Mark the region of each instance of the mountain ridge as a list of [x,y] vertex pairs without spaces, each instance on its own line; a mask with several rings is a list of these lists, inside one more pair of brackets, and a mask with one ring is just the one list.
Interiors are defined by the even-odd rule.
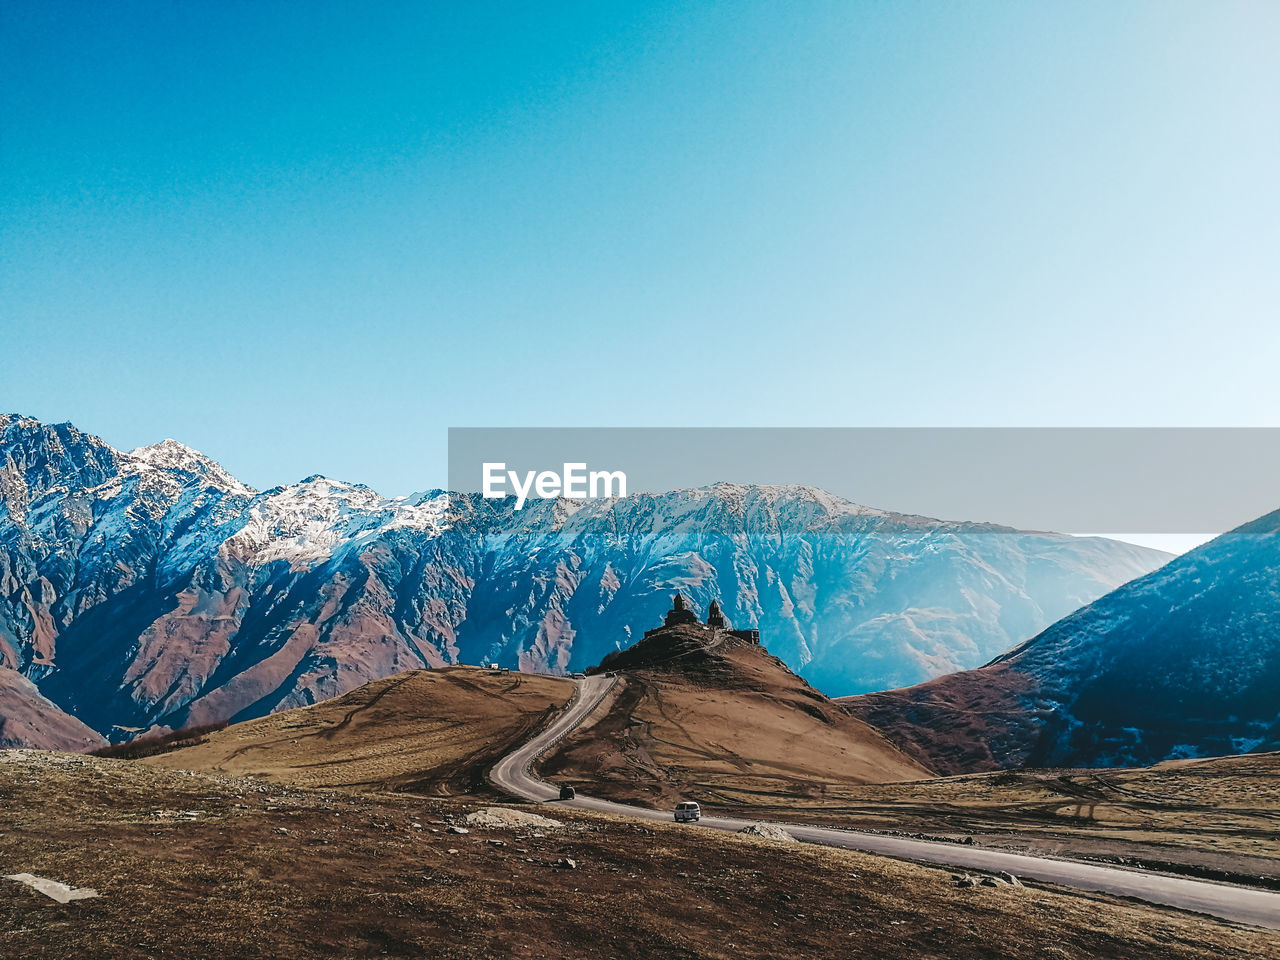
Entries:
[[260,492],[242,484],[209,458],[173,440],[123,453],[78,428],[7,415],[0,420],[0,663],[28,676],[61,708],[113,739],[134,730],[245,719],[341,694],[371,679],[420,667],[492,662],[555,674],[583,668],[632,642],[634,629],[659,617],[672,590],[683,590],[700,610],[717,598],[736,623],[766,627],[773,651],[810,681],[835,693],[894,686],[984,662],[1063,614],[1165,561],[1166,555],[1125,544],[897,514],[853,504],[814,488],[732,484],[606,501],[535,500],[517,512],[511,502],[433,491],[387,499],[366,486],[315,476]]

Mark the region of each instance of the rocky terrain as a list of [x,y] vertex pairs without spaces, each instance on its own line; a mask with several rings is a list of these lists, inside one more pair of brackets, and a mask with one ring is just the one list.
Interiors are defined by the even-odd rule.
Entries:
[[[0,665],[23,674],[58,708],[113,741],[151,730],[250,718],[340,695],[370,680],[421,667],[490,662],[553,674],[582,669],[630,643],[664,611],[672,590],[683,589],[699,611],[718,598],[737,627],[761,627],[771,651],[828,694],[844,694],[908,684],[985,662],[1079,606],[1165,562],[1166,555],[1125,544],[884,513],[807,488],[728,485],[610,501],[533,501],[520,512],[511,503],[435,492],[388,499],[363,486],[316,477],[260,493],[245,486],[208,458],[172,440],[124,453],[69,424],[51,425],[18,416],[0,416]],[[78,733],[44,744],[79,747]]]
[[1225,534],[1068,616],[991,664],[906,689],[863,695],[843,702],[852,713],[879,727],[914,756],[945,774],[1025,766],[1138,766],[1173,759],[1280,749],[1280,513],[1276,512]]
[[121,960],[184,960],[193,956],[272,960],[282,957],[600,958],[672,957],[687,960],[853,957],[966,960],[1101,957],[1138,960],[1276,956],[1280,943],[1275,933],[1093,895],[1075,895],[1028,883],[1020,886],[854,853],[545,807],[536,810],[556,827],[493,811],[492,801],[335,790],[303,790],[253,778],[183,773],[121,760],[0,750],[0,804],[5,811],[0,857],[7,871],[51,879],[99,895],[62,905],[24,884],[0,879],[0,954],[18,960],[92,956]]

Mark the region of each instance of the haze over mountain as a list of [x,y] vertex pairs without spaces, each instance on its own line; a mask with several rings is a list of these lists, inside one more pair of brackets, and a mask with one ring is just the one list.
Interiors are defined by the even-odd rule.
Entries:
[[1184,757],[1203,757],[1280,748],[1280,514],[1279,510],[1217,538],[1057,622],[1041,634],[984,667],[951,675],[908,689],[868,694],[844,702],[856,715],[881,728],[921,760],[946,773],[987,770],[1003,766],[1131,766]]
[[125,454],[74,427],[3,415],[0,434],[0,664],[25,674],[57,706],[113,740],[156,725],[174,727],[253,717],[339,695],[373,679],[424,666],[495,661],[525,670],[563,672],[590,666],[660,618],[677,588],[702,612],[717,597],[736,627],[760,627],[770,651],[830,695],[893,687],[978,665],[1116,586],[1164,563],[1167,555],[1127,544],[886,513],[803,487],[758,487],[733,484],[611,501],[532,501],[520,512],[511,503],[436,491],[391,500],[359,485],[317,477],[258,493],[196,451],[171,440]]

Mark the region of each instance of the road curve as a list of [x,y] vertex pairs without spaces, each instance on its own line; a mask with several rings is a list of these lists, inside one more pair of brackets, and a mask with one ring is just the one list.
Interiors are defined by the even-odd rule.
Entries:
[[490,771],[489,778],[494,785],[517,796],[538,801],[558,800],[559,789],[531,775],[530,769],[534,760],[547,751],[581,723],[599,704],[616,683],[616,677],[593,676],[574,681],[577,687],[574,697],[561,715],[546,729],[500,760]]
[[[1162,875],[1074,861],[1043,858],[981,848],[806,825],[775,823],[801,841],[936,865],[994,873],[1009,872],[1021,878],[1121,896],[1268,928],[1280,929],[1280,893],[1187,878]],[[491,771],[490,780],[499,788],[526,799],[642,819],[669,821],[672,813],[579,795],[573,801],[558,801],[558,788],[530,774],[531,764],[590,716],[618,680],[596,675],[578,681],[575,698],[551,726],[502,759]],[[764,821],[704,816],[700,826],[732,832]]]

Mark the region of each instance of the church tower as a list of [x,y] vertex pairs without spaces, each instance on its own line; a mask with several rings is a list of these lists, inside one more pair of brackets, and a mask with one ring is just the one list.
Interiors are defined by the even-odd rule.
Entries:
[[727,624],[717,600],[713,599],[710,603],[707,621],[707,625],[714,628],[724,628]]
[[698,624],[697,615],[688,608],[682,594],[678,593],[674,596],[672,609],[666,616],[664,623],[666,627],[688,624]]

